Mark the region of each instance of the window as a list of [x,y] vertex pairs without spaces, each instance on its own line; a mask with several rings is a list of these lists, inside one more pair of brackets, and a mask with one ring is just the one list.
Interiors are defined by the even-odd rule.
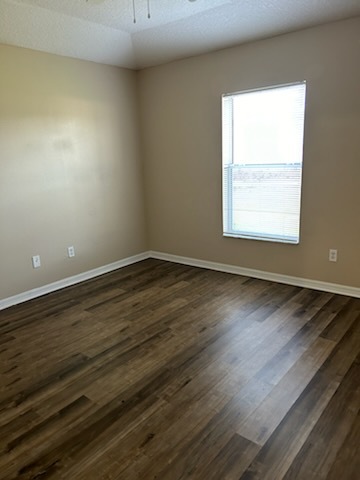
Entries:
[[299,243],[303,140],[306,84],[302,82],[293,84],[224,95],[222,103],[223,138],[223,235],[228,236],[291,243]]

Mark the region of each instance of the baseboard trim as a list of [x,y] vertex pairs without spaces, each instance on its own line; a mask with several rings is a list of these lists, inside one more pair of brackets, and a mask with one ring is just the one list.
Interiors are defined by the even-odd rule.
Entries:
[[0,310],[16,305],[41,296],[82,282],[110,272],[146,259],[150,257],[149,252],[143,252],[143,253],[128,257],[110,264],[84,272],[46,285],[41,287],[36,288],[23,293],[19,294],[0,300]]
[[149,251],[149,257],[162,260],[203,268],[255,278],[307,288],[338,294],[359,298],[360,298],[360,288],[308,279],[304,278],[285,275],[263,271],[225,264],[209,261],[202,260],[154,251]]
[[360,288],[297,277],[285,275],[247,268],[226,264],[186,257],[155,251],[147,251],[89,271],[51,283],[41,287],[37,288],[0,300],[0,310],[13,306],[58,290],[68,287],[110,272],[138,262],[146,259],[151,258],[178,263],[213,270],[256,278],[312,289],[359,298],[360,298]]

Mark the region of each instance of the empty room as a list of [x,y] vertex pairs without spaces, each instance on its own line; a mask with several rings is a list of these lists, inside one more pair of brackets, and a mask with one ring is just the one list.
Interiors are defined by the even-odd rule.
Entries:
[[359,480],[360,467],[360,0],[0,0],[0,480]]

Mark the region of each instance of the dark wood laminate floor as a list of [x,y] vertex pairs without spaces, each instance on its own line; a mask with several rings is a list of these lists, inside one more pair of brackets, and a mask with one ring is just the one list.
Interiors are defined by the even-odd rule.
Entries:
[[279,480],[301,479],[356,480],[360,478],[359,448],[360,440],[359,391],[360,299],[346,297],[154,260],[148,260],[96,279],[0,312],[0,475],[0,479],[169,480]]

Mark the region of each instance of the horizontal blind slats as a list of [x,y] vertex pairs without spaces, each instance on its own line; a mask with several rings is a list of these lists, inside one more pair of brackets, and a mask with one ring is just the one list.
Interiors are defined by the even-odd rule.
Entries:
[[305,94],[305,83],[276,88],[228,95],[223,98],[223,222],[224,234],[250,236],[294,242],[298,241],[300,217],[304,114]]

